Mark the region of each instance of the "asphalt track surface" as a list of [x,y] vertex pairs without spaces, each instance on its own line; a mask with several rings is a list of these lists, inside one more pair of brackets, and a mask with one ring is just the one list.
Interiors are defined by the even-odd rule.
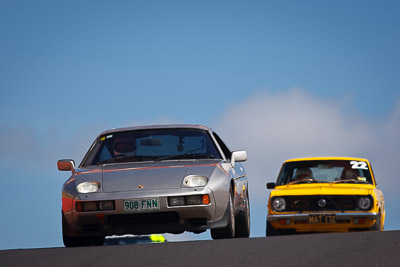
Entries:
[[400,231],[386,231],[384,232],[361,232],[337,234],[315,234],[242,239],[198,241],[175,242],[156,244],[143,244],[121,245],[98,247],[24,249],[18,250],[0,250],[0,266],[101,266],[230,266],[305,266],[309,267],[320,266],[400,266]]

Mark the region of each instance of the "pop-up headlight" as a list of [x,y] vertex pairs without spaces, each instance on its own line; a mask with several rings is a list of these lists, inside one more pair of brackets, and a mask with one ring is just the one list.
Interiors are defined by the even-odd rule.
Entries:
[[100,183],[95,181],[87,181],[89,182],[84,182],[77,185],[77,189],[79,193],[92,193],[98,191],[100,188]]
[[185,177],[183,181],[183,186],[188,187],[197,187],[204,186],[207,184],[208,180],[209,179],[203,176],[193,175],[189,175]]

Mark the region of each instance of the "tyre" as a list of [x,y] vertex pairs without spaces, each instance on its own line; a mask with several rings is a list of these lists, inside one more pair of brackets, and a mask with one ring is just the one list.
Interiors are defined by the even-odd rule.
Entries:
[[223,228],[219,228],[211,229],[211,237],[214,239],[218,239],[231,238],[235,237],[235,217],[233,207],[233,199],[231,191],[230,192],[229,202],[228,205],[227,210],[229,218],[229,220],[227,226]]
[[284,234],[281,231],[273,227],[270,222],[267,221],[266,228],[266,234],[267,238],[269,236],[278,236]]
[[83,246],[82,241],[77,238],[71,237],[67,235],[68,224],[65,217],[63,211],[62,214],[62,232],[63,242],[65,247],[74,247]]
[[70,237],[63,232],[63,242],[65,247],[75,247],[82,246],[78,239],[76,238]]
[[293,235],[298,234],[295,229],[277,229],[272,226],[270,222],[267,221],[266,228],[266,236],[272,236],[289,235]]
[[236,230],[235,237],[239,238],[242,237],[249,237],[250,235],[250,207],[249,203],[248,192],[246,192],[246,197],[244,200],[244,208],[243,210],[239,212],[235,219],[235,228]]
[[375,231],[380,231],[384,230],[382,228],[381,212],[379,210],[378,214],[377,219],[374,224],[370,229],[370,230]]
[[63,242],[65,247],[73,247],[92,246],[102,246],[104,243],[105,239],[103,236],[89,237],[70,237],[64,234],[63,235]]
[[62,228],[63,242],[65,247],[70,247],[91,246],[101,246],[104,244],[105,238],[104,236],[84,237],[72,237],[67,235],[68,224],[63,213],[62,214]]

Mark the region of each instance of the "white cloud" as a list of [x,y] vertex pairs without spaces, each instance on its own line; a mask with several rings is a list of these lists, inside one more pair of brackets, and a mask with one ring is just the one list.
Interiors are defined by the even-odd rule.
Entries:
[[251,177],[253,184],[261,182],[265,183],[266,179],[270,180],[275,178],[283,161],[290,158],[308,156],[361,156],[364,145],[370,143],[374,138],[370,131],[370,126],[356,115],[344,112],[340,100],[335,101],[316,98],[296,88],[286,92],[274,95],[262,94],[254,95],[243,102],[230,107],[215,123],[215,128],[226,141],[235,149],[244,149],[248,151],[249,160],[246,164],[248,171],[257,177]]
[[329,101],[315,98],[299,89],[293,89],[287,92],[277,95],[258,94],[232,107],[225,112],[216,124],[236,144],[248,147],[251,151],[254,147],[254,154],[260,154],[276,158],[276,155],[289,156],[299,156],[322,153],[322,154],[331,153],[343,155],[352,152],[372,138],[369,132],[368,125],[354,115],[343,114],[341,101]]

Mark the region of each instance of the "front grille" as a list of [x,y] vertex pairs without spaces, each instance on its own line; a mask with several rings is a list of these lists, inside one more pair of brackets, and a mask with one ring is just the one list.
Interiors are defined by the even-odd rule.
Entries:
[[112,215],[108,216],[108,220],[109,226],[128,225],[141,225],[154,224],[175,223],[179,223],[179,217],[178,213],[174,212],[161,212],[159,213],[140,213],[130,214],[116,215]]
[[[286,203],[286,207],[285,211],[342,211],[346,211],[357,210],[357,197],[353,196],[340,196],[334,195],[336,196],[323,195],[325,196],[291,196],[285,197]],[[318,203],[321,199],[325,199],[325,205],[321,207]]]

